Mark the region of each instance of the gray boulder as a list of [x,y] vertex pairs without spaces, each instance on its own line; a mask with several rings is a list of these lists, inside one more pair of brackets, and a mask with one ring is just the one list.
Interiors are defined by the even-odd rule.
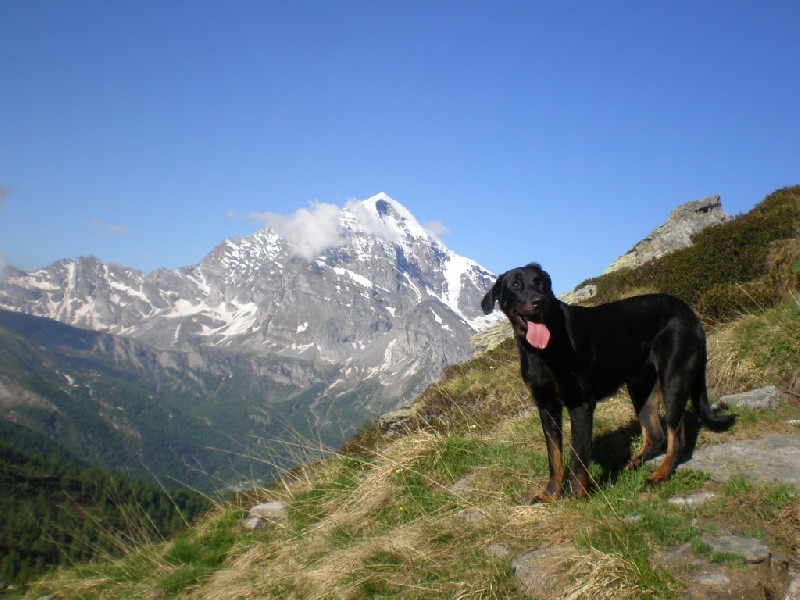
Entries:
[[748,391],[724,396],[718,399],[714,406],[715,408],[728,407],[745,408],[759,410],[775,410],[783,403],[783,399],[775,386],[769,386]]
[[511,564],[513,572],[524,594],[536,597],[551,597],[552,592],[557,583],[558,573],[556,566],[563,563],[564,557],[574,554],[574,547],[568,543],[556,546],[535,550],[523,553],[515,557]]
[[738,475],[753,483],[766,484],[787,483],[793,485],[800,485],[800,436],[788,434],[772,434],[760,439],[735,441],[708,447],[695,451],[691,459],[679,467],[706,472],[714,482],[725,482]]
[[244,528],[256,531],[263,528],[269,524],[286,518],[286,506],[284,502],[280,501],[274,501],[272,502],[259,504],[250,509],[247,516],[243,518],[240,522]]
[[768,561],[771,555],[769,548],[764,540],[760,539],[749,538],[733,535],[723,535],[715,537],[704,537],[702,541],[710,546],[713,551],[726,554],[730,554],[742,557],[749,564],[759,564]]

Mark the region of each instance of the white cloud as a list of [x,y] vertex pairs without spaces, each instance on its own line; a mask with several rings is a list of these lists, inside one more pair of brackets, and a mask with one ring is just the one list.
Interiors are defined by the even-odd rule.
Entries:
[[261,213],[256,211],[252,211],[248,214],[247,219],[259,223],[267,223],[270,219],[271,216],[277,214],[268,212]]
[[0,185],[0,208],[8,197],[14,190],[13,186],[7,185]]
[[90,228],[98,232],[107,234],[113,236],[130,233],[130,229],[126,226],[122,225],[112,225],[106,226],[101,221],[94,219],[96,220],[91,220],[87,223]]
[[423,225],[426,230],[438,237],[450,233],[450,230],[439,220],[435,220]]
[[326,249],[344,244],[346,240],[340,221],[340,208],[335,205],[312,202],[309,209],[302,208],[287,216],[273,213],[250,213],[250,218],[255,220],[264,221],[279,235],[284,238],[290,243],[293,253],[305,259],[310,260],[318,256]]
[[277,213],[251,211],[246,216],[234,210],[230,209],[225,212],[226,218],[239,221],[250,221],[261,224],[267,224],[270,220]]
[[268,212],[250,212],[247,218],[252,221],[263,223],[289,242],[293,253],[307,260],[318,257],[327,249],[344,245],[347,241],[350,234],[348,228],[351,223],[356,231],[383,238],[391,242],[400,242],[400,236],[398,232],[386,226],[377,215],[362,202],[355,200],[348,200],[344,207],[315,201],[310,203],[309,208],[302,208],[289,215],[284,215]]

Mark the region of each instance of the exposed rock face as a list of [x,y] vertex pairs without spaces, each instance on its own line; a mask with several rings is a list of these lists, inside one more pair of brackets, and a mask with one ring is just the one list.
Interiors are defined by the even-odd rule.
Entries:
[[577,304],[592,299],[597,293],[597,286],[593,284],[589,284],[570,292],[565,293],[559,296],[559,299],[568,304]]
[[504,319],[496,325],[487,328],[471,337],[469,343],[477,356],[495,347],[513,335],[513,330],[507,319]]
[[666,222],[661,225],[634,246],[632,250],[617,259],[605,270],[604,274],[626,268],[635,268],[671,252],[691,245],[691,236],[710,226],[722,224],[732,219],[722,208],[721,200],[719,195],[712,195],[680,205],[673,210]]
[[241,527],[254,531],[263,529],[272,523],[279,522],[287,516],[286,505],[283,501],[272,501],[274,502],[261,503],[251,508],[247,515],[240,520]]

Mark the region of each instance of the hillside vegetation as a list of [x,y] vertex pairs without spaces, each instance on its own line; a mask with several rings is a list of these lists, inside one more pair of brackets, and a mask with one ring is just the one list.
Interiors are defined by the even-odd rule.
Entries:
[[[70,565],[96,557],[119,556],[132,545],[165,540],[188,526],[191,521],[208,510],[210,503],[205,497],[187,490],[168,490],[127,477],[120,473],[111,474],[96,468],[80,467],[61,458],[18,449],[0,440],[0,516],[0,590],[9,585],[20,585],[58,564]],[[0,423],[0,433],[8,434]]]
[[[767,539],[774,550],[793,557],[800,546],[800,512],[795,489],[784,485],[754,486],[739,478],[724,485],[710,483],[703,473],[682,469],[655,493],[642,493],[649,467],[629,473],[622,469],[639,442],[639,427],[624,393],[601,404],[596,411],[591,473],[594,489],[588,501],[569,499],[550,505],[525,505],[526,490],[543,486],[549,476],[540,423],[520,378],[514,341],[509,340],[465,364],[448,367],[441,381],[429,387],[416,402],[416,417],[404,432],[387,438],[371,423],[336,453],[287,472],[271,486],[242,494],[212,510],[202,522],[167,542],[131,547],[125,557],[94,562],[59,571],[30,589],[31,598],[54,592],[65,598],[183,597],[188,598],[524,598],[511,566],[514,555],[550,547],[554,558],[544,575],[557,578],[560,598],[680,598],[687,590],[680,577],[660,565],[659,555],[687,542],[711,560],[731,562],[731,557],[712,555],[699,538],[720,529]],[[700,311],[709,328],[709,379],[713,394],[776,381],[789,400],[777,413],[742,412],[733,429],[720,434],[699,428],[697,447],[776,432],[797,433],[799,352],[800,308],[798,304],[800,187],[776,191],[749,213],[698,237],[694,247],[635,270],[595,279],[601,301],[653,289],[685,296]],[[254,533],[238,523],[249,507],[260,501],[283,501],[287,516]],[[717,491],[716,499],[688,513],[666,499],[702,489]],[[305,457],[303,446],[292,446],[298,459]]]
[[693,306],[707,324],[714,324],[774,306],[796,290],[800,281],[800,185],[781,189],[771,194],[748,213],[720,226],[707,228],[694,236],[692,246],[676,251],[636,269],[621,270],[584,282],[597,284],[597,295],[593,302],[603,302],[646,291],[660,291],[678,296]]

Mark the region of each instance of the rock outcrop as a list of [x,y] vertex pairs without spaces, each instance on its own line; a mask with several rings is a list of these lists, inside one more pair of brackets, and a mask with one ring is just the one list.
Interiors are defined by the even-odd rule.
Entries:
[[666,221],[634,246],[631,250],[614,261],[602,274],[606,274],[625,268],[635,268],[674,251],[692,245],[691,237],[708,227],[722,224],[733,219],[723,210],[720,195],[712,195],[680,205],[673,210]]

